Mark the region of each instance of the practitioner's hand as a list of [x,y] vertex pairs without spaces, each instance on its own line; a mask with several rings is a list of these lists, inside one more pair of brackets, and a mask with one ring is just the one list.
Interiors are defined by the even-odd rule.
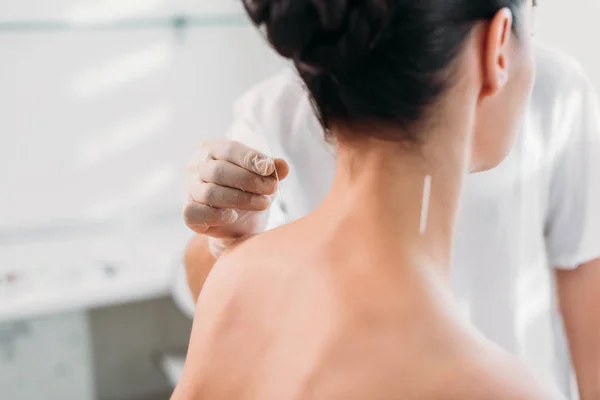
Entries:
[[210,250],[217,258],[227,246],[237,239],[263,231],[265,228],[268,211],[273,196],[277,190],[277,176],[281,181],[288,175],[289,167],[283,159],[274,160],[263,154],[236,141],[222,139],[203,142],[198,148],[188,169],[187,183],[188,199],[184,212],[186,224],[197,233],[208,235]]

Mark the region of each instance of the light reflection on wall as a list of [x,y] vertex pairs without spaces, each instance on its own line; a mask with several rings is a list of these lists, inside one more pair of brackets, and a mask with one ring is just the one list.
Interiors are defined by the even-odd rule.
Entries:
[[172,107],[166,104],[161,104],[157,106],[149,108],[141,113],[119,123],[113,127],[107,130],[86,139],[84,143],[75,149],[75,156],[77,160],[77,164],[74,168],[83,167],[90,167],[102,162],[111,157],[125,151],[129,150],[142,143],[154,135],[161,133],[166,133],[163,129],[167,124],[173,113]]
[[112,193],[105,197],[96,200],[86,209],[84,213],[88,218],[95,219],[105,219],[114,217],[129,212],[141,213],[144,204],[151,204],[152,197],[157,195],[171,184],[177,176],[177,169],[170,165],[162,165],[140,178],[138,183],[133,186],[130,190],[124,193]]
[[[0,6],[0,21],[7,21],[12,14],[16,24],[24,22],[19,29],[0,29],[0,41],[7,57],[0,83],[7,89],[0,96],[0,103],[5,111],[0,127],[7,135],[0,139],[0,183],[5,195],[0,197],[0,233],[7,237],[13,232],[40,232],[35,238],[52,237],[52,227],[94,225],[111,226],[130,211],[148,210],[145,216],[168,215],[185,229],[180,213],[184,190],[183,171],[196,145],[202,140],[224,134],[231,117],[231,107],[235,98],[254,83],[279,69],[282,64],[251,26],[232,20],[240,11],[238,1],[194,0],[57,0],[52,8],[40,0],[22,0],[29,5]],[[178,14],[189,19],[176,30],[172,22]]]
[[145,78],[157,71],[167,66],[172,59],[172,48],[167,42],[159,42],[130,54],[127,54],[98,67],[91,68],[75,78],[71,88],[76,96],[81,97],[89,97],[118,88],[123,85],[129,82]]

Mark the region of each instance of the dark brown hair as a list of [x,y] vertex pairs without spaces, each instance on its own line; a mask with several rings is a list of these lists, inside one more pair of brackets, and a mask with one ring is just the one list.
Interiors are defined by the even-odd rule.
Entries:
[[413,128],[423,117],[450,82],[453,75],[450,66],[460,52],[463,43],[477,21],[491,19],[501,8],[509,7],[515,17],[524,0],[243,0],[251,20],[258,26],[265,28],[268,40],[279,54],[293,60],[316,104],[318,114],[326,128],[333,124],[349,127],[368,127],[372,128],[399,127],[403,129],[370,129],[371,135],[388,140],[420,140]]

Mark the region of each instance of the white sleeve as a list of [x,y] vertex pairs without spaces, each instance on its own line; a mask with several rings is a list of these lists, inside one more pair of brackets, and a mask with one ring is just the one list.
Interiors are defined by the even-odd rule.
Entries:
[[566,138],[560,152],[557,156],[551,181],[548,219],[546,229],[546,242],[549,261],[552,266],[563,269],[573,269],[584,263],[600,257],[600,111],[594,90],[589,82],[582,77],[581,84],[574,86],[573,90],[566,99],[564,118],[561,122],[562,132],[557,132]]
[[[286,69],[269,79],[260,83],[239,98],[234,105],[234,120],[227,133],[229,139],[236,140],[263,153],[268,156],[287,159],[284,142],[289,139],[291,133],[295,128],[296,118],[299,114],[299,111],[306,101],[306,93],[297,75],[290,69]],[[283,200],[277,192],[269,209],[266,231],[287,223],[286,208]],[[287,186],[285,181],[280,184],[283,189]]]

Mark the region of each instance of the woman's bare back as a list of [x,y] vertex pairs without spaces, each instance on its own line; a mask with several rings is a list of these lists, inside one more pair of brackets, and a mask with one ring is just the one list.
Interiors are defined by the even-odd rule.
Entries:
[[374,256],[365,248],[352,247],[352,239],[341,232],[329,241],[319,237],[300,237],[304,231],[301,223],[260,235],[247,241],[219,261],[205,285],[199,301],[182,386],[183,399],[287,400],[340,399],[348,400],[405,399],[524,399],[547,399],[519,363],[469,332],[456,315],[449,299],[436,293],[435,285],[426,287],[419,275],[391,263],[381,254]]

